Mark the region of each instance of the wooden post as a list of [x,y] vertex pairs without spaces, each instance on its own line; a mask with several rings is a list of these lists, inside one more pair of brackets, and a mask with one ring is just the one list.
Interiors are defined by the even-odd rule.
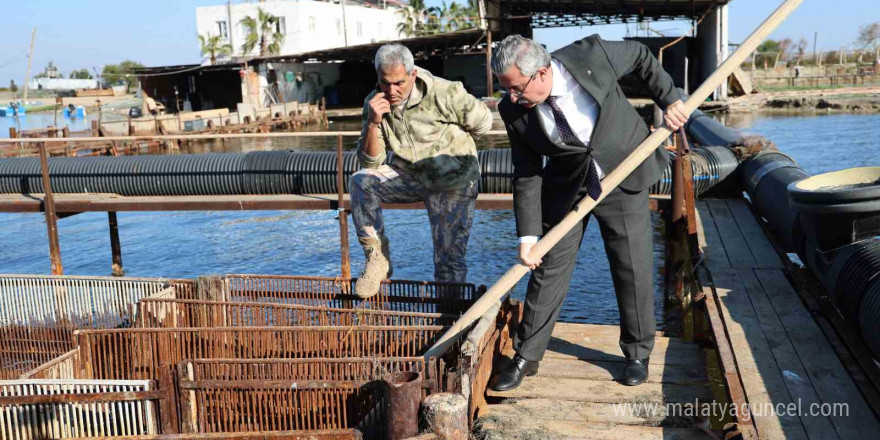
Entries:
[[451,393],[436,393],[429,396],[423,401],[425,418],[430,431],[437,435],[440,440],[467,440],[469,431],[468,426],[468,400],[459,394]]
[[117,213],[113,211],[108,211],[108,219],[110,236],[110,240],[112,256],[112,276],[120,277],[124,275],[124,270],[122,264],[121,251],[121,247],[119,238],[118,227]]
[[487,97],[492,97],[494,93],[493,92],[493,78],[491,70],[492,46],[492,34],[491,30],[487,29],[486,32],[487,49],[486,50],[486,69],[487,91]]
[[344,171],[343,150],[343,144],[342,135],[337,135],[337,175],[336,177],[337,185],[338,207],[337,207],[340,232],[341,272],[342,279],[351,279],[350,259],[348,235],[347,211],[344,206],[344,180],[343,175]]
[[51,189],[47,156],[46,145],[42,141],[39,145],[39,150],[43,185],[44,189],[44,207],[50,252],[51,271],[53,275],[63,275],[63,268],[61,258],[57,224],[57,218],[55,210],[54,200]]
[[98,121],[92,119],[91,124],[91,136],[94,137],[98,137],[99,135],[99,126]]

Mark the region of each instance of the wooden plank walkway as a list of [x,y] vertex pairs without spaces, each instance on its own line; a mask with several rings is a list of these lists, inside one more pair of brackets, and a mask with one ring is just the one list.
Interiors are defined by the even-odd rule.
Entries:
[[878,435],[880,424],[835,353],[833,348],[786,277],[781,261],[744,199],[698,201],[697,206],[700,229],[698,235],[715,287],[719,305],[745,392],[760,439],[868,439]]
[[[536,376],[525,379],[520,387],[507,392],[486,391],[491,403],[481,414],[477,424],[486,439],[623,439],[630,440],[653,439],[712,439],[709,435],[696,428],[693,419],[665,413],[665,403],[678,404],[714,401],[706,370],[706,354],[698,345],[675,338],[667,338],[658,333],[649,368],[650,374],[647,382],[634,388],[617,383],[623,372],[624,360],[618,344],[619,327],[615,325],[600,325],[557,323],[553,337]],[[512,347],[508,346],[502,351],[509,359],[513,354]]]

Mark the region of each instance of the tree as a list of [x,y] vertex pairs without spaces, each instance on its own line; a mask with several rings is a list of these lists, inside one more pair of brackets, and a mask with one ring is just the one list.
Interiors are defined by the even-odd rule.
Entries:
[[768,59],[775,59],[776,54],[779,52],[779,42],[777,41],[768,39],[761,43],[756,50],[757,54],[762,57],[761,58],[763,62],[763,67],[765,70],[768,66]]
[[800,38],[796,46],[797,53],[798,55],[797,64],[799,65],[804,56],[806,49],[807,48],[809,43],[804,37]]
[[778,64],[779,60],[784,57],[788,50],[792,45],[792,41],[790,38],[786,38],[778,42],[778,48],[775,59],[774,64],[774,69]]
[[397,28],[400,35],[410,37],[428,35],[444,32],[450,32],[475,27],[475,18],[478,14],[475,0],[469,0],[466,6],[453,1],[448,6],[444,0],[440,7],[426,7],[424,0],[411,0],[408,6],[398,9],[397,14],[402,18]]
[[72,70],[69,76],[70,79],[93,79],[93,77],[90,72],[86,69],[81,69],[77,70]]
[[116,65],[105,65],[102,70],[102,75],[103,81],[106,85],[111,86],[120,82],[121,81],[130,87],[135,82],[134,71],[135,69],[145,67],[141,64],[131,60],[126,60]]
[[224,43],[222,38],[218,35],[212,35],[209,33],[205,36],[199,35],[198,37],[200,44],[201,55],[208,55],[210,60],[211,65],[215,64],[217,56],[227,56],[231,54],[233,50],[232,46],[228,43]]
[[18,88],[13,79],[10,80],[9,91],[14,94],[15,93],[18,91]]
[[856,44],[866,49],[871,48],[873,49],[880,48],[880,22],[868,24],[860,27],[857,39]]
[[255,47],[259,47],[259,56],[276,55],[280,53],[284,38],[284,34],[276,30],[280,19],[270,13],[265,12],[262,8],[258,8],[258,14],[256,18],[247,16],[238,22],[246,29],[245,42],[240,46],[245,55],[253,51]]
[[424,0],[411,0],[408,6],[404,7],[398,9],[397,13],[402,19],[398,26],[398,32],[404,36],[411,37],[425,35],[426,29],[425,23],[429,12],[425,5]]

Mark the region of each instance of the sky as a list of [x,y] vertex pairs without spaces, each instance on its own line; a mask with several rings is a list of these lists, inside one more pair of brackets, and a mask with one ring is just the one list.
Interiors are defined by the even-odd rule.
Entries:
[[[148,66],[175,65],[197,63],[201,60],[197,38],[195,12],[197,6],[224,4],[224,0],[156,0],[142,1],[120,0],[3,0],[0,16],[0,87],[8,86],[10,79],[23,84],[27,68],[27,57],[33,26],[37,26],[32,75],[42,71],[50,60],[67,76],[71,70],[84,68],[101,70],[103,65],[131,59]],[[845,45],[853,45],[859,26],[880,20],[880,0],[806,0],[770,38],[777,39],[789,37],[796,41],[802,37],[808,40],[812,49],[814,32],[818,32],[818,46],[820,50],[836,50]],[[780,4],[782,0],[732,0],[730,4],[730,42],[739,43]],[[588,35],[598,32],[604,39],[620,39],[628,34],[625,25],[599,26],[535,30],[535,38],[552,50]],[[661,22],[652,24],[652,28],[671,35],[681,35],[690,29],[690,22]],[[439,5],[441,0],[426,0],[428,6]],[[634,35],[635,27],[630,26],[630,33]]]

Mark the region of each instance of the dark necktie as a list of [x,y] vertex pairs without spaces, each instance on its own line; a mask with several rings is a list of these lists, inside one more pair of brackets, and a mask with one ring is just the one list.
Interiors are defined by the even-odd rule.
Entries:
[[556,127],[561,139],[564,144],[586,148],[587,152],[590,156],[590,161],[588,165],[588,170],[585,182],[585,186],[588,194],[593,200],[597,200],[602,192],[601,184],[591,155],[592,151],[592,147],[586,145],[575,135],[573,130],[569,124],[561,109],[556,102],[557,97],[549,95],[546,101],[550,107],[556,123]]

